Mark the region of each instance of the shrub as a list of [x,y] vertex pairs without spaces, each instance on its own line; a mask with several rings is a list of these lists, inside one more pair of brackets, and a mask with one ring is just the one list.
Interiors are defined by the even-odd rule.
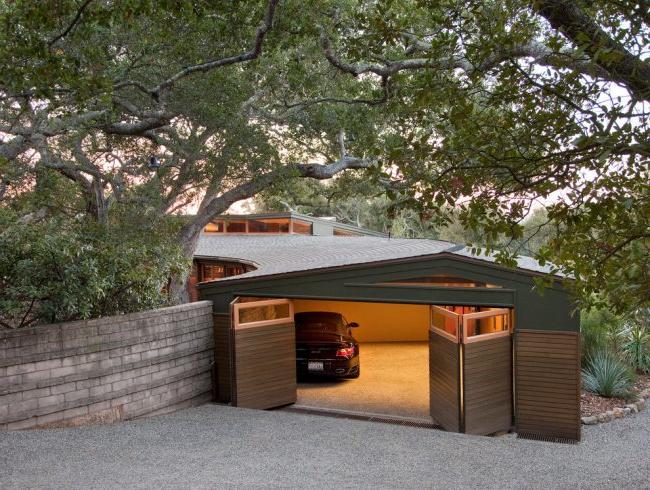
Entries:
[[605,397],[621,397],[625,398],[630,395],[634,379],[633,375],[629,369],[616,355],[609,351],[605,350],[600,350],[591,354],[587,359],[586,367],[582,371],[583,386],[587,390]]
[[621,348],[624,355],[633,367],[639,371],[646,373],[650,373],[650,311],[646,309],[638,311],[626,324],[621,334],[623,340]]
[[0,327],[17,328],[42,323],[51,323],[127,313],[158,307],[167,304],[167,297],[162,291],[170,275],[182,271],[188,266],[179,248],[155,228],[135,226],[126,227],[108,226],[82,220],[50,219],[36,223],[23,224],[18,221],[0,223]]
[[614,351],[618,350],[621,339],[620,333],[624,323],[622,318],[612,313],[607,307],[596,308],[595,307],[581,312],[581,324],[582,346],[583,361],[598,351],[606,350],[610,350]]

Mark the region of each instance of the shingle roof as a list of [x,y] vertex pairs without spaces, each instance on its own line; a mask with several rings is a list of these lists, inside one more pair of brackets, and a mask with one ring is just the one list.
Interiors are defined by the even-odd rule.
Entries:
[[[486,255],[474,256],[468,248],[444,241],[424,239],[387,238],[363,236],[357,237],[288,235],[213,235],[201,234],[194,257],[252,262],[258,269],[229,279],[238,279],[342,266],[433,255],[445,252],[495,263],[495,258]],[[550,267],[542,267],[531,257],[520,257],[518,264],[519,268],[539,273],[550,273]]]

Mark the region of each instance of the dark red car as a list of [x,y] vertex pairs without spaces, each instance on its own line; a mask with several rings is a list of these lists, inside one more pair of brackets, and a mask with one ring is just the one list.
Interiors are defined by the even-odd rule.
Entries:
[[359,355],[359,345],[352,335],[351,329],[359,326],[356,322],[348,323],[341,314],[332,312],[304,312],[295,314],[296,336],[296,355],[298,376],[303,377],[315,375],[345,378],[358,378],[360,374]]

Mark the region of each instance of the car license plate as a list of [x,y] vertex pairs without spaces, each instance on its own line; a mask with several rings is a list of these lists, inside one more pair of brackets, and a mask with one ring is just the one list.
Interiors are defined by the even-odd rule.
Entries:
[[312,361],[308,361],[308,370],[311,371],[323,371],[324,367],[323,362]]

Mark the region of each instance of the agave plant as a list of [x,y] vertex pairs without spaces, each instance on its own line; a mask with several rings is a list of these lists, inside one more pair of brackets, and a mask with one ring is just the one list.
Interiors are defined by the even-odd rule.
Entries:
[[582,371],[582,379],[584,388],[589,391],[605,397],[620,397],[625,398],[629,396],[633,385],[634,377],[628,367],[614,354],[606,350],[599,350],[590,355],[587,360],[586,366]]

